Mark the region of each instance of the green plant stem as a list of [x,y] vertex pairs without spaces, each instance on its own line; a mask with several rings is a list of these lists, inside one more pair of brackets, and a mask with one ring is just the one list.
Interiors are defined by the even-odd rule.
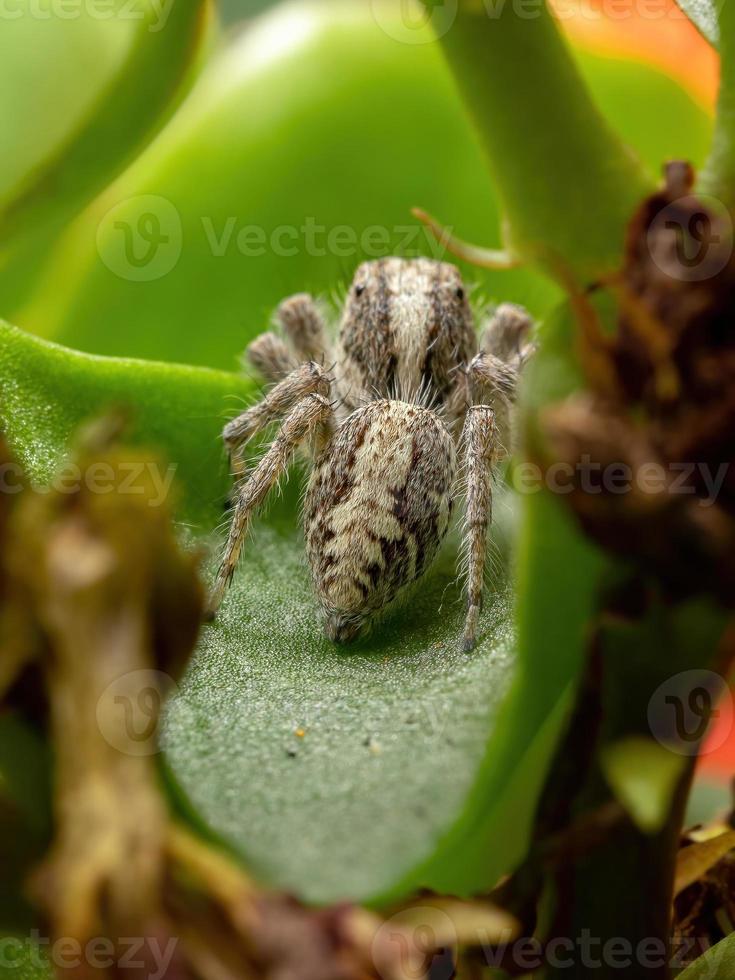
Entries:
[[662,830],[653,835],[645,834],[627,822],[612,832],[604,844],[587,857],[575,862],[555,876],[556,923],[551,936],[569,937],[576,945],[573,968],[548,967],[543,980],[553,980],[557,977],[571,978],[637,976],[652,980],[669,980],[672,954],[670,949],[671,909],[676,856],[694,765],[691,759],[677,787],[667,821]]
[[711,154],[701,174],[700,189],[718,198],[731,210],[735,210],[735,2],[731,0],[719,0],[718,11],[720,41],[721,73],[715,129]]
[[[622,820],[592,848],[558,863],[551,876],[555,916],[548,936],[569,938],[576,943],[573,968],[549,966],[543,980],[594,976],[602,978],[627,975],[654,980],[666,980],[670,975],[670,941],[675,863],[696,756],[689,757],[672,795],[665,823],[656,833],[645,833],[628,818]],[[557,818],[561,822],[582,814],[594,814],[610,804],[611,792],[599,768],[600,748],[631,736],[654,738],[649,721],[649,704],[662,684],[681,671],[693,669],[717,669],[726,676],[726,663],[712,665],[724,633],[726,616],[712,604],[698,602],[672,609],[654,603],[644,618],[600,628],[595,643],[597,668],[593,684],[588,682],[578,701],[577,716],[589,719],[587,732],[571,729],[575,740],[563,746],[548,784],[554,796],[566,801]],[[570,753],[582,754],[580,766],[569,766]],[[631,590],[641,592],[646,585],[633,581]],[[588,957],[581,956],[584,939],[588,937]],[[620,965],[629,958],[630,968]]]
[[525,12],[516,4],[497,0],[460,0],[456,19],[440,40],[481,137],[508,222],[508,247],[523,259],[540,263],[558,279],[573,277],[582,282],[592,281],[619,265],[625,226],[635,206],[651,188],[651,181],[631,152],[623,145],[596,108],[552,16],[543,3]]

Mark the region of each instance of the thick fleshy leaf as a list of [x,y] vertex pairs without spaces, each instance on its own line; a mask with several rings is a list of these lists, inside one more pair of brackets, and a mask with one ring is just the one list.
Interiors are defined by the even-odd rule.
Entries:
[[735,972],[735,933],[731,933],[700,957],[684,971],[679,976],[679,980],[729,980]]
[[[0,162],[0,207],[5,206],[23,184],[63,147],[91,110],[100,90],[104,90],[127,56],[135,27],[134,20],[93,18],[81,5],[77,18],[69,19],[53,15],[50,4],[34,5],[28,2],[15,5],[15,16],[4,16],[0,35],[0,114],[4,122],[5,145],[13,151],[3,153]],[[33,5],[42,16],[32,16]]]
[[[60,244],[55,263],[15,318],[21,325],[81,349],[230,367],[247,340],[264,328],[271,310],[287,294],[305,289],[328,295],[350,276],[358,260],[390,252],[430,251],[433,245],[408,212],[417,203],[445,220],[461,237],[499,247],[501,219],[495,191],[489,186],[482,150],[469,125],[440,50],[426,29],[414,33],[419,44],[402,43],[393,1],[307,0],[282,6],[260,20],[213,61],[185,105],[141,159],[83,215]],[[701,163],[707,151],[711,122],[677,83],[643,64],[579,54],[580,67],[599,104],[654,171],[664,159],[683,156]],[[503,272],[464,271],[491,298],[520,301],[538,315],[550,309],[560,294],[540,274],[526,268]],[[538,184],[547,164],[538,158],[533,183]]]
[[178,515],[183,522],[207,533],[220,519],[227,490],[227,470],[217,437],[226,417],[242,399],[252,394],[253,385],[234,374],[161,363],[145,363],[129,359],[107,359],[81,354],[38,340],[0,321],[0,376],[1,382],[0,425],[6,433],[10,448],[31,478],[41,484],[50,480],[65,455],[70,439],[79,424],[110,406],[129,406],[132,411],[133,438],[162,452],[168,464],[175,468],[180,497]]
[[[168,714],[164,740],[168,772],[185,806],[211,831],[223,838],[267,879],[313,899],[373,898],[425,884],[458,892],[489,885],[524,854],[538,789],[567,703],[568,676],[553,668],[543,697],[547,711],[524,710],[530,677],[515,667],[510,588],[504,559],[498,561],[482,622],[481,645],[470,657],[458,652],[462,608],[455,570],[457,540],[451,540],[420,588],[367,639],[345,651],[325,641],[308,584],[293,480],[291,490],[258,528],[218,620],[203,630],[200,646]],[[49,479],[77,422],[112,403],[131,403],[136,417],[135,438],[158,447],[178,469],[181,520],[204,535],[219,518],[226,483],[217,436],[229,393],[248,394],[249,384],[234,376],[204,369],[80,355],[2,325],[0,329],[0,380],[4,395],[0,413],[12,450],[36,480]],[[512,497],[499,495],[494,538],[504,556],[513,526]],[[479,829],[487,846],[481,858],[465,859],[467,836]]]
[[14,141],[20,149],[0,171],[0,312],[5,315],[22,302],[36,281],[53,242],[85,204],[118,174],[162,124],[186,90],[211,24],[211,0],[164,4],[149,0],[112,0],[101,13],[84,4],[62,16],[48,0],[17,5],[18,14],[4,20],[2,75]]
[[716,7],[719,25],[721,70],[715,129],[711,153],[701,179],[702,189],[720,199],[731,211],[735,210],[735,7],[730,0],[720,0]]
[[[53,980],[56,975],[48,952],[48,947],[29,934],[0,930],[0,980]],[[62,963],[67,963],[69,959],[62,959]]]
[[719,29],[717,13],[717,7],[714,0],[676,0],[677,4],[687,15],[697,28],[715,47],[719,41]]

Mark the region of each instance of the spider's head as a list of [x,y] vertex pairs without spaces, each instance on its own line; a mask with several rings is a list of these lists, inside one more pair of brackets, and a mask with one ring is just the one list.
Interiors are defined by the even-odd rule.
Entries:
[[369,393],[412,400],[421,391],[437,400],[444,400],[456,383],[456,365],[469,362],[477,348],[473,319],[465,285],[455,265],[423,258],[410,259],[388,258],[361,264],[357,269],[347,297],[340,333],[341,367],[351,386],[362,395]]

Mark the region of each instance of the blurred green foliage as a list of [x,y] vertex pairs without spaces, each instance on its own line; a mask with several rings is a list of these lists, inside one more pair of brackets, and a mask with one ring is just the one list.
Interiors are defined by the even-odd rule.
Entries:
[[[535,805],[582,663],[584,630],[597,596],[602,557],[580,534],[558,500],[542,494],[526,514],[518,553],[520,665],[509,654],[513,625],[504,577],[486,611],[486,638],[474,662],[458,663],[452,644],[458,613],[439,607],[450,564],[440,563],[427,581],[422,603],[398,613],[353,655],[336,655],[316,631],[291,493],[247,554],[222,620],[207,632],[183,690],[171,713],[167,739],[172,776],[201,817],[269,878],[312,897],[372,896],[426,884],[453,892],[488,886],[524,855]],[[408,215],[412,204],[432,210],[465,238],[501,245],[498,189],[489,187],[483,154],[436,43],[403,44],[365,2],[299,0],[281,7],[217,50],[177,112],[155,106],[144,132],[157,134],[133,163],[96,197],[101,172],[82,182],[72,167],[73,198],[51,183],[54,221],[35,223],[34,210],[6,232],[0,269],[0,313],[27,329],[89,351],[231,368],[247,340],[262,330],[274,305],[286,294],[303,289],[330,294],[367,253],[365,234],[378,251],[431,251],[432,245]],[[3,326],[0,330],[1,415],[13,449],[33,476],[49,478],[77,421],[118,399],[133,404],[136,437],[161,449],[177,467],[182,496],[179,515],[202,541],[218,520],[227,482],[217,437],[223,416],[256,390],[250,382],[225,372],[79,355]],[[603,112],[653,173],[668,156],[704,160],[711,122],[677,83],[644,65],[575,53],[580,71]],[[536,269],[480,274],[467,270],[489,297],[518,300],[544,318],[544,350],[528,385],[537,406],[574,388],[573,324],[567,309],[552,314],[560,291]],[[127,119],[126,137],[139,147],[145,133],[129,123],[159,84],[155,44],[147,37],[147,73],[117,76],[113,120]],[[184,90],[175,82],[195,70],[203,38],[185,30],[170,42],[167,79],[173,104]],[[126,158],[102,103],[90,132],[112,178]],[[82,82],[57,124],[56,151],[77,128],[85,91]],[[437,747],[423,736],[419,751],[404,712],[410,699],[422,708],[417,724],[442,722]],[[293,725],[314,717],[314,735],[292,757]],[[528,203],[542,199],[550,160],[537,156],[534,189]],[[245,228],[251,249],[265,236],[263,255],[245,255],[236,238]],[[30,169],[43,150],[29,142],[23,167]],[[318,243],[307,249],[303,227],[311,221]],[[330,721],[319,713],[345,695]],[[270,708],[265,718],[250,710],[259,700]],[[57,151],[57,174],[69,158]],[[8,189],[21,178],[7,170]],[[533,147],[536,122],[525,134]],[[303,849],[297,868],[291,851]]]
[[[217,54],[185,104],[148,150],[69,228],[22,298],[0,311],[19,325],[79,348],[100,353],[154,357],[231,368],[244,344],[267,325],[271,310],[284,295],[305,289],[328,295],[348,278],[360,258],[397,251],[430,253],[433,245],[408,212],[416,204],[429,209],[467,239],[500,246],[501,219],[495,194],[488,186],[485,162],[436,43],[402,44],[372,17],[366,1],[305,0],[273,11]],[[653,171],[669,156],[703,160],[712,124],[678,84],[640,64],[580,55],[580,66],[601,106]],[[547,312],[559,296],[557,288],[533,269],[484,274],[466,270],[490,298],[521,301],[539,316]],[[124,257],[128,241],[143,258],[162,236],[169,237],[140,277]],[[543,185],[548,162],[538,158],[538,182]]]
[[223,25],[227,25],[238,24],[252,17],[257,15],[278,2],[278,0],[220,0],[219,7],[220,17]]
[[10,144],[21,148],[0,178],[0,309],[12,309],[37,283],[40,268],[69,221],[116,176],[163,124],[193,81],[212,30],[212,0],[200,0],[166,5],[147,0],[113,0],[100,6],[93,1],[62,7],[54,0],[22,0],[2,17],[5,57],[0,64],[0,88],[5,94]]

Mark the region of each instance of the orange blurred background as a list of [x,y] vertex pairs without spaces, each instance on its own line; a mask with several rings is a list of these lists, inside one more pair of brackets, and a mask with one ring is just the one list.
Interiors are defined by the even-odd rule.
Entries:
[[672,0],[550,0],[563,27],[574,40],[597,54],[613,56],[621,55],[651,64],[680,81],[700,104],[711,111],[715,104],[719,74],[719,59],[717,53]]

